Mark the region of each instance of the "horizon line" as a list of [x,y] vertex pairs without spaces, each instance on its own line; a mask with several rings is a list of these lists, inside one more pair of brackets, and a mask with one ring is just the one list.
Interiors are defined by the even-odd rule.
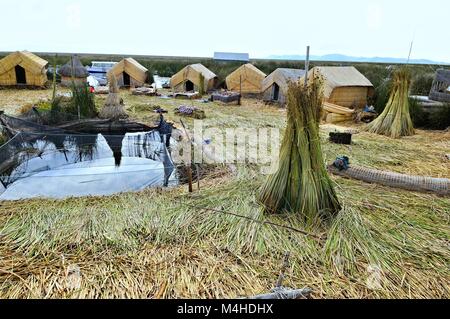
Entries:
[[[33,51],[25,49],[24,50],[4,51],[0,51],[0,54],[7,54],[20,51],[27,51],[43,55],[63,55],[61,56],[72,55],[114,56],[129,57],[165,58],[184,59],[203,59],[214,60],[214,56],[193,56],[171,55],[138,54],[124,53],[103,53],[81,52],[61,52],[39,51]],[[343,57],[358,59],[385,59],[400,60],[404,58],[385,57],[376,56],[370,57],[362,56],[360,57],[350,56],[338,53],[329,53],[331,54],[317,55],[312,55],[309,61],[324,62],[347,63],[362,63],[385,64],[407,64],[408,59],[404,57],[405,63],[398,61],[369,61],[347,60],[321,60],[317,58],[335,55],[339,55]],[[299,54],[273,54],[266,57],[250,58],[250,60],[292,61],[299,61],[297,62],[305,61],[305,55]],[[436,61],[423,58],[410,59],[410,64],[421,65],[438,65],[449,66],[450,62]]]

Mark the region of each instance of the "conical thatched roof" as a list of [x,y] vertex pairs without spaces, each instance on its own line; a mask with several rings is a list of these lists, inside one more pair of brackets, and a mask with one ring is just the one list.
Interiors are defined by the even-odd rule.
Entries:
[[78,57],[78,56],[75,55],[71,57],[71,58],[65,65],[60,68],[58,72],[61,76],[66,77],[85,78],[90,75],[89,74],[87,70],[83,65]]

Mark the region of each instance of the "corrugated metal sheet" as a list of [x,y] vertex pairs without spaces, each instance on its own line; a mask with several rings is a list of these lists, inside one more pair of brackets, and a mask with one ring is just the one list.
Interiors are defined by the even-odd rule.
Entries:
[[215,52],[214,55],[214,60],[227,61],[236,61],[249,62],[250,58],[248,53],[239,53],[219,52]]

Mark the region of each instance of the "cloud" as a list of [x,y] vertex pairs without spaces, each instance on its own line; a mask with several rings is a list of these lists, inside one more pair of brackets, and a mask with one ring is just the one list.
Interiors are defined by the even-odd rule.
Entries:
[[367,8],[367,26],[369,30],[374,31],[378,30],[382,27],[383,19],[383,10],[379,3],[370,3]]
[[81,7],[79,3],[72,3],[74,4],[67,5],[66,8],[66,24],[68,28],[75,31],[80,29],[81,27]]

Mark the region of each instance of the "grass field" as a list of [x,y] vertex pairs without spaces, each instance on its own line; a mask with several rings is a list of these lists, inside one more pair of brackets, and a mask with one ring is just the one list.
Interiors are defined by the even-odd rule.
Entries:
[[[287,272],[285,285],[296,288],[311,287],[315,298],[448,298],[450,294],[450,198],[395,189],[334,177],[339,198],[344,208],[337,218],[327,224],[304,227],[299,219],[292,215],[269,216],[262,214],[255,197],[264,179],[255,165],[239,165],[235,171],[219,166],[201,181],[201,190],[189,195],[185,186],[164,190],[156,189],[101,198],[83,198],[58,201],[41,199],[0,203],[0,298],[103,298],[120,297],[143,298],[206,298],[247,296],[266,292],[274,286],[286,251],[291,252],[291,262]],[[354,164],[403,173],[450,178],[450,162],[444,156],[450,152],[450,132],[418,130],[416,135],[398,140],[362,132],[354,135],[354,142],[350,147],[328,143],[327,136],[336,126],[325,125],[320,128],[324,155],[328,163],[340,155],[348,155]],[[272,127],[284,129],[286,111],[244,98],[242,106],[226,106],[215,103],[192,103],[206,111],[205,127]],[[121,91],[128,113],[134,118],[144,122],[154,121],[150,106],[158,105],[170,111],[166,117],[180,127],[179,118],[174,115],[173,109],[186,101],[137,96]],[[13,115],[22,105],[51,95],[51,90],[35,91],[0,90],[0,108]],[[321,239],[285,229],[249,221],[207,209],[222,210],[303,230]],[[362,126],[348,124],[343,126],[357,130]],[[101,107],[103,98],[97,96],[97,105]],[[192,119],[185,122],[192,129]]]

